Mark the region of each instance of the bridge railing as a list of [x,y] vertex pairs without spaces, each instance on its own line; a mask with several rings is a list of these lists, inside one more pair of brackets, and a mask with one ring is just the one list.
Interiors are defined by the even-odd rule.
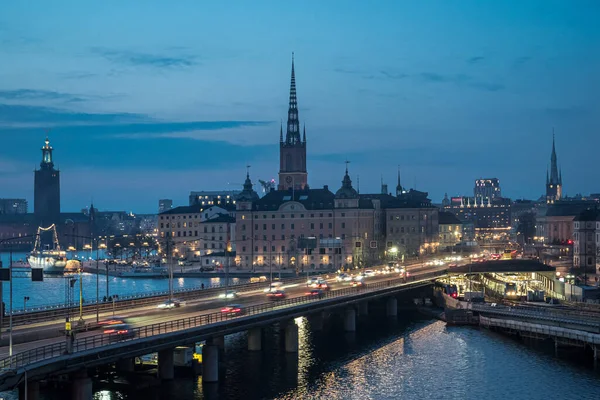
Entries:
[[570,312],[556,312],[555,310],[535,309],[531,309],[519,307],[507,306],[497,306],[495,307],[473,303],[471,306],[472,310],[475,311],[493,314],[509,316],[514,316],[565,323],[577,323],[582,325],[595,326],[600,326],[600,319],[598,316],[592,317],[576,311]]
[[[99,312],[105,312],[126,310],[135,307],[141,307],[149,305],[156,304],[168,299],[168,291],[154,292],[150,294],[144,294],[136,295],[120,298],[114,302],[103,302],[99,303]],[[57,306],[49,306],[45,309],[23,313],[15,313],[13,309],[13,326],[25,325],[30,323],[47,321],[62,317],[69,313],[69,307]],[[215,285],[204,289],[198,288],[193,288],[174,291],[174,295],[181,300],[192,300],[213,295],[227,287],[224,285]],[[228,286],[231,289],[240,292],[246,292],[268,287],[269,281],[265,282],[247,283]],[[87,315],[95,313],[96,309],[95,301],[92,303],[85,303],[83,307],[83,314]],[[292,284],[305,281],[305,277],[280,280],[285,284]],[[77,305],[70,308],[71,314],[79,313],[79,306]],[[4,326],[8,324],[8,319],[6,316],[3,321]]]
[[[224,321],[260,314],[271,311],[293,307],[301,304],[334,298],[377,291],[383,289],[410,283],[425,281],[443,275],[446,271],[438,271],[418,275],[418,281],[417,276],[413,276],[407,280],[403,278],[392,279],[381,282],[366,284],[361,287],[351,287],[323,292],[322,297],[311,295],[301,296],[257,305],[243,306],[243,312],[239,315],[223,312],[216,312],[133,328],[129,334],[100,334],[76,340],[73,345],[73,353],[103,347],[111,344],[140,339],[187,329],[200,327]],[[0,370],[18,368],[37,362],[61,356],[66,354],[67,348],[65,343],[48,345],[25,351],[4,359],[0,360]]]

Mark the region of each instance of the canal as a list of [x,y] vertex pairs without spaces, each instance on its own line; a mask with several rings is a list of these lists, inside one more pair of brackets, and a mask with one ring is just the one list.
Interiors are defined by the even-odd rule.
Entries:
[[[399,321],[392,322],[373,316],[359,323],[356,334],[347,334],[340,330],[341,324],[333,324],[323,332],[311,332],[309,324],[304,319],[298,322],[300,329],[300,350],[298,355],[287,355],[281,348],[277,330],[266,331],[263,352],[247,352],[245,334],[227,336],[221,383],[202,385],[201,377],[180,377],[156,387],[141,389],[95,382],[95,399],[149,400],[168,399],[188,400],[237,399],[276,399],[281,400],[314,399],[342,400],[351,399],[490,399],[494,400],[519,399],[600,399],[600,375],[591,365],[583,364],[572,359],[556,358],[550,353],[528,347],[510,338],[484,330],[460,327],[447,327],[445,323],[400,313]],[[61,393],[46,392],[42,398],[49,400],[62,399]],[[6,399],[16,398],[15,393],[7,394]]]

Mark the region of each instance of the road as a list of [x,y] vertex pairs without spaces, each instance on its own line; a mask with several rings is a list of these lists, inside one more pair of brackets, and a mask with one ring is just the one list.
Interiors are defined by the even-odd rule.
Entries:
[[[263,287],[261,289],[244,293],[234,300],[227,300],[219,299],[217,295],[192,301],[188,301],[186,305],[176,309],[158,309],[154,306],[136,309],[126,313],[119,313],[120,317],[125,318],[132,327],[137,327],[174,320],[197,316],[201,313],[206,314],[219,311],[226,304],[239,304],[246,306],[262,304],[268,301]],[[13,355],[24,351],[47,345],[55,344],[65,341],[64,335],[47,339],[34,341],[13,345]],[[417,277],[422,274],[446,269],[446,266],[431,266],[416,264],[406,267],[410,276]],[[283,285],[288,298],[304,296],[309,289],[304,284]],[[398,272],[388,274],[379,274],[365,279],[366,283],[375,283],[399,277]],[[46,322],[33,326],[29,325],[27,329],[53,328],[64,329],[64,321],[50,323]],[[330,290],[338,290],[349,286],[349,282],[336,282],[335,275],[329,275],[332,277],[327,280]],[[99,330],[92,330],[76,334],[78,340],[100,334]],[[8,357],[9,351],[8,346],[1,346],[0,351],[0,359]],[[112,317],[112,313],[107,313],[101,316],[105,319]]]

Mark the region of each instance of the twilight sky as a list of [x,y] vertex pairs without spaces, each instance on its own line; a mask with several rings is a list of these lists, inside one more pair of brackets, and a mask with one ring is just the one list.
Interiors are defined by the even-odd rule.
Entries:
[[598,0],[432,1],[218,1],[100,1],[3,1],[0,8],[0,197],[26,197],[33,209],[33,170],[41,159],[40,149],[48,128],[61,174],[62,211],[76,211],[93,201],[98,208],[155,213],[158,198],[173,198],[177,205],[187,204],[189,190],[238,189],[244,179],[245,165],[250,163],[253,180],[277,177],[279,126],[287,111],[291,51],[295,52],[300,122],[307,130],[309,183],[313,188],[328,184],[335,190],[340,186],[347,158],[355,185],[359,174],[361,192],[379,191],[381,176],[393,188],[399,164],[404,185],[428,192],[436,203],[445,195],[471,194],[474,178],[499,177],[505,197],[538,198],[543,192],[554,127],[566,194],[600,192],[597,156],[600,143],[600,6]]

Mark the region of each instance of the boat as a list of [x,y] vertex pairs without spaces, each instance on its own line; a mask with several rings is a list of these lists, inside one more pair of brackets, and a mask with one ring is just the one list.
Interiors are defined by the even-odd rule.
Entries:
[[[32,269],[42,269],[46,273],[63,273],[67,262],[67,258],[66,251],[61,250],[55,225],[54,224],[47,228],[38,227],[35,244],[33,249],[27,259],[29,264]],[[42,250],[41,239],[41,234],[48,231],[52,231],[53,235],[53,242],[52,247],[46,245]]]
[[168,277],[168,272],[167,268],[158,266],[153,266],[133,265],[131,268],[118,272],[117,275],[124,278],[159,278]]

